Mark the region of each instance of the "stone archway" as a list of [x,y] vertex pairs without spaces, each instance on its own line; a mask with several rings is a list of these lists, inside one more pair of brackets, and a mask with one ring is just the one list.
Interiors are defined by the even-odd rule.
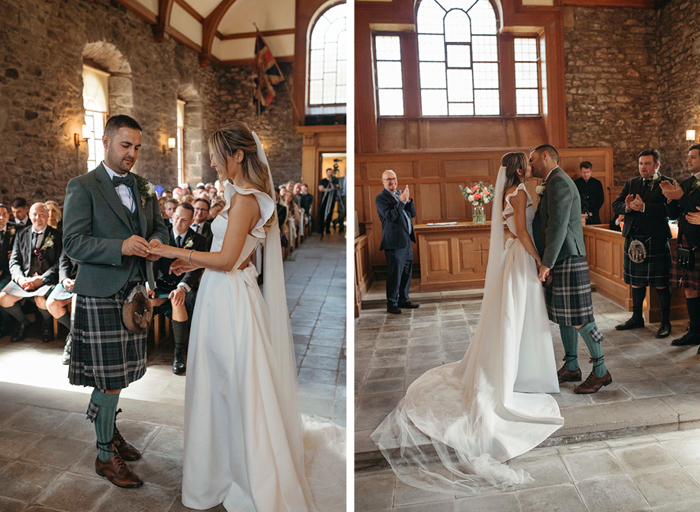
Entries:
[[125,56],[113,44],[103,41],[99,41],[85,44],[82,55],[84,62],[93,64],[109,73],[108,84],[109,115],[132,115],[133,105],[132,74],[131,66]]

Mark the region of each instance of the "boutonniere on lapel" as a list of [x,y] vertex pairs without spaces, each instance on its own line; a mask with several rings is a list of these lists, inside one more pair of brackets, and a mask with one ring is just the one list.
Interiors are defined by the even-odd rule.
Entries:
[[659,173],[655,173],[650,182],[650,189],[653,189],[655,185],[659,183],[661,180],[661,176]]
[[136,178],[138,190],[140,195],[141,199],[142,208],[144,208],[148,200],[156,197],[156,193],[154,185],[146,179],[138,175],[134,174],[135,179]]
[[187,238],[184,245],[183,246],[184,249],[188,249],[192,248],[194,244],[193,239],[194,238],[191,237]]
[[16,227],[12,225],[10,225],[9,227],[8,225],[7,231],[9,234],[12,239],[16,234]]
[[54,239],[53,234],[48,234],[45,238],[42,245],[40,249],[34,249],[34,253],[40,261],[43,261],[43,253],[50,248],[54,247]]
[[546,189],[547,183],[546,179],[541,182],[541,184],[536,187],[536,194],[541,198],[544,194]]

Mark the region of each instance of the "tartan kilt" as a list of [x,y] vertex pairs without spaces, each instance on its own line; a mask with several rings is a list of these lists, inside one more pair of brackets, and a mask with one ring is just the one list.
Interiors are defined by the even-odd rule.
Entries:
[[[671,286],[682,288],[689,288],[695,290],[700,289],[699,285],[700,281],[700,250],[696,246],[695,253],[695,263],[694,270],[690,271],[680,268],[677,261],[676,254],[672,259],[672,264],[670,282]],[[681,247],[692,248],[693,246],[683,244]]]
[[545,288],[545,298],[549,320],[553,322],[562,325],[574,326],[583,325],[594,321],[591,292],[589,269],[585,256],[572,256],[560,262],[556,263],[551,270],[552,278],[552,285]]
[[624,261],[624,283],[634,286],[666,287],[669,285],[669,281],[671,270],[671,256],[670,247],[668,241],[664,239],[652,238],[647,242],[640,240],[644,244],[647,251],[647,256],[642,263],[636,263],[631,260],[628,253],[629,247],[631,243],[631,238],[625,238]]
[[72,348],[69,372],[69,382],[74,385],[90,386],[102,390],[110,390],[125,389],[130,383],[139,379],[145,374],[147,354],[147,332],[137,334],[129,331],[124,325],[122,319],[122,307],[129,287],[125,287],[112,296],[104,298],[77,295],[72,332]]

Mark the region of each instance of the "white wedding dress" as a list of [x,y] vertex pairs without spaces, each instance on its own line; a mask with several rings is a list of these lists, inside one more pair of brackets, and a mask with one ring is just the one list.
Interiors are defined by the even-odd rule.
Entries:
[[[214,237],[211,252],[220,252],[227,226],[228,210],[233,194],[254,194],[262,217],[246,240],[238,261],[231,272],[206,270],[201,281],[193,316],[189,345],[185,408],[185,434],[182,501],[186,507],[205,510],[223,503],[228,512],[280,512],[345,511],[345,431],[331,423],[303,419],[299,413],[293,343],[274,335],[274,329],[289,323],[285,302],[283,318],[270,318],[269,305],[258,287],[256,267],[250,264],[242,270],[237,270],[267,235],[280,237],[278,230],[266,231],[265,224],[277,208],[270,196],[257,190],[239,188],[226,183],[227,205],[211,226]],[[284,296],[284,286],[275,293]]]
[[[503,248],[503,231],[501,222],[493,222],[491,248],[480,321],[462,361],[431,369],[413,382],[397,407],[372,434],[372,438],[389,461],[398,477],[410,485],[435,491],[472,495],[489,488],[504,489],[512,485],[532,481],[526,472],[511,470],[504,462],[533,449],[564,424],[557,403],[548,393],[559,393],[559,388],[549,322],[546,312],[543,289],[538,277],[535,262],[516,237],[509,239]],[[498,193],[494,207],[494,219],[508,216],[514,212],[509,200],[518,192],[528,194],[523,184],[506,197],[505,209],[498,208],[503,192]],[[532,237],[531,223],[535,213],[529,193],[526,212],[528,231]],[[515,235],[514,217],[510,216],[506,221],[509,230]]]

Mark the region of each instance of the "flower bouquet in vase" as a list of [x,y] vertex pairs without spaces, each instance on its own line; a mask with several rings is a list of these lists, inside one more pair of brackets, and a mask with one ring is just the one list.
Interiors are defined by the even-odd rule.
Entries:
[[460,189],[466,201],[470,202],[473,207],[473,211],[472,222],[475,224],[485,224],[486,220],[486,215],[484,209],[484,205],[489,203],[494,197],[494,189],[493,185],[486,186],[482,181],[472,187],[464,187],[460,185]]

